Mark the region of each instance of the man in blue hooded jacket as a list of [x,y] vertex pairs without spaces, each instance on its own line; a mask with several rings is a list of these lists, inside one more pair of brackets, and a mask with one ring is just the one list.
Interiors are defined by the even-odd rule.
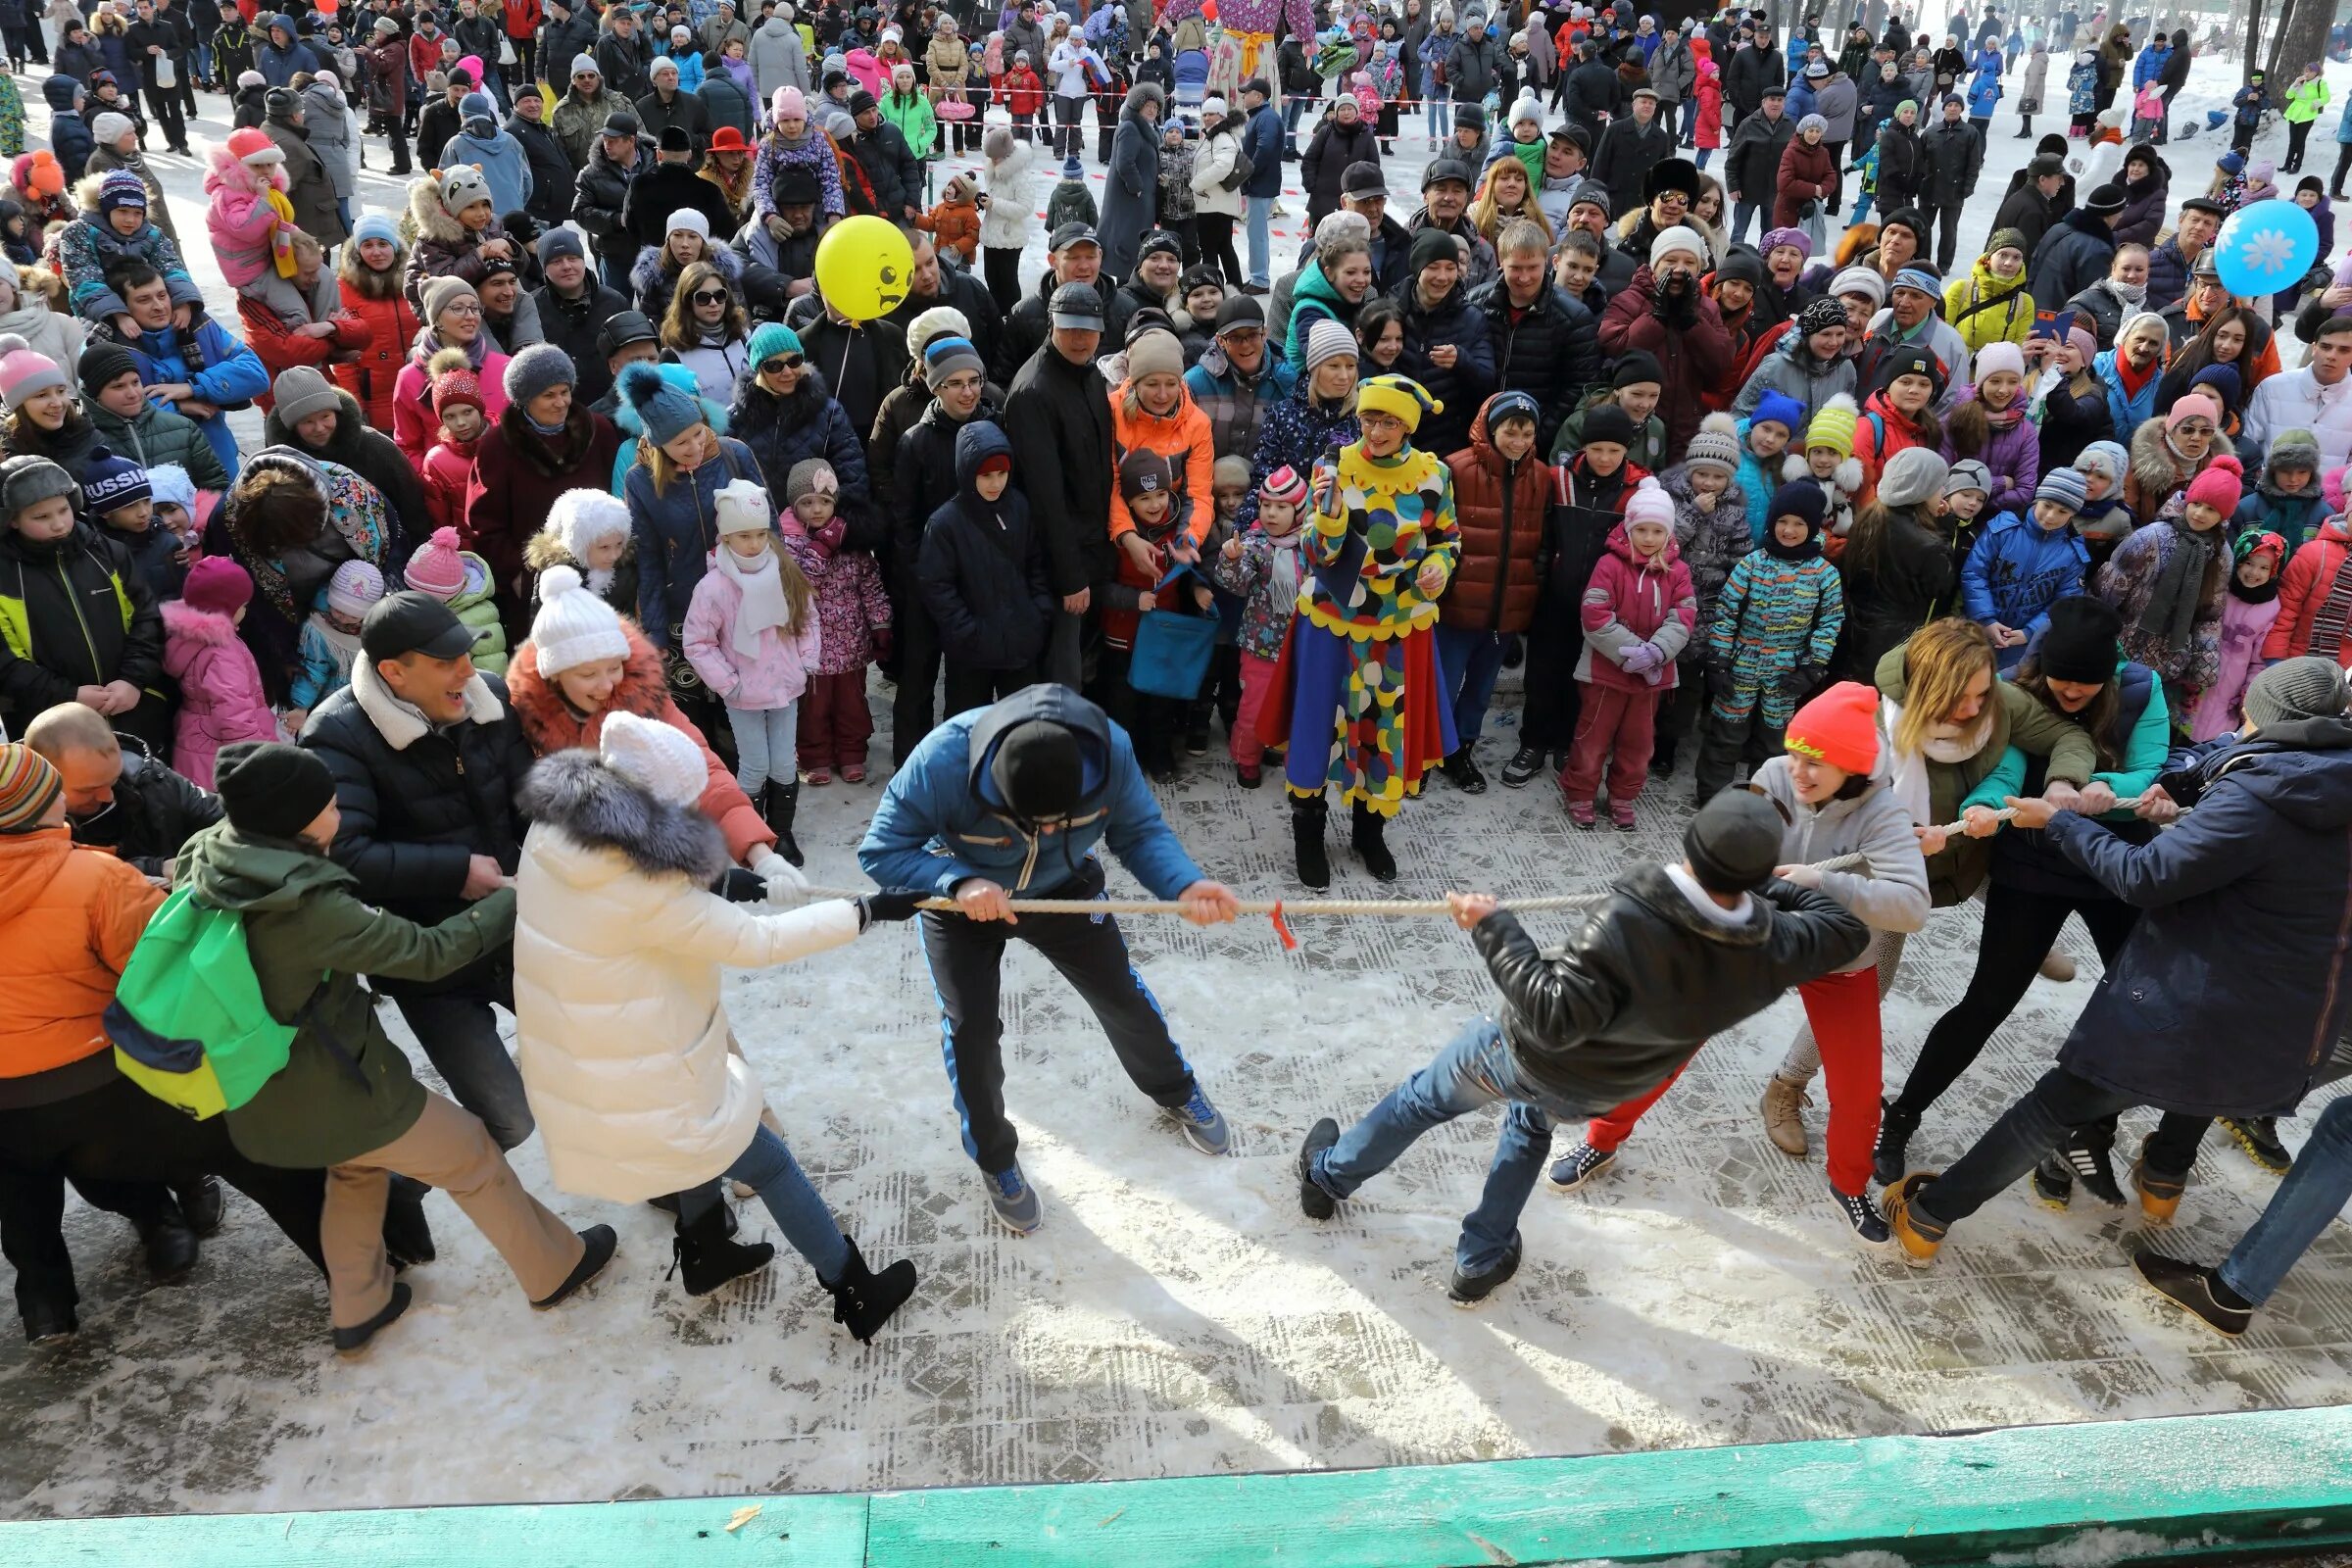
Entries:
[[993,1208],[1008,1229],[1027,1235],[1042,1222],[1042,1202],[1016,1163],[1017,1137],[1005,1113],[999,986],[1004,948],[1016,937],[1038,951],[1092,1007],[1132,1082],[1172,1115],[1187,1141],[1203,1153],[1222,1156],[1230,1146],[1227,1124],[1198,1084],[1154,999],[1132,965],[1116,920],[1108,914],[1013,914],[1012,898],[1102,900],[1105,878],[1095,847],[1104,843],[1155,899],[1181,901],[1185,919],[1199,926],[1229,922],[1239,913],[1234,893],[1201,874],[1161,815],[1123,729],[1066,686],[1038,683],[984,709],[957,714],[930,733],[892,777],[858,854],[863,870],[885,888],[927,888],[957,903],[957,912],[925,911],[921,918],[926,959],[943,1007],[944,1046],[966,1149],[984,1173]]

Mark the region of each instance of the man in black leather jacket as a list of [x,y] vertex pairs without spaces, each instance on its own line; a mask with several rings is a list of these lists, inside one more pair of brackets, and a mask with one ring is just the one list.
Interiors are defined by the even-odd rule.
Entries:
[[1512,1276],[1521,1258],[1519,1216],[1549,1152],[1551,1121],[1598,1115],[1656,1088],[1678,1073],[1708,1038],[1767,1006],[1784,992],[1857,957],[1869,939],[1862,921],[1828,897],[1774,879],[1784,822],[1773,804],[1753,794],[1726,792],[1698,812],[1685,833],[1682,864],[1639,867],[1619,877],[1557,955],[1542,953],[1514,916],[1486,895],[1448,895],[1457,923],[1470,932],[1504,999],[1499,1013],[1474,1019],[1436,1057],[1344,1134],[1331,1117],[1315,1123],[1299,1156],[1301,1208],[1318,1220],[1433,1128],[1498,1101],[1510,1102],[1482,1200],[1464,1222],[1449,1295],[1458,1304],[1476,1303]]
[[169,879],[172,861],[188,838],[221,818],[220,801],[156,759],[143,741],[114,731],[101,714],[77,703],[66,703],[36,715],[22,739],[59,769],[65,780],[69,824],[74,844],[108,849],[150,878]]

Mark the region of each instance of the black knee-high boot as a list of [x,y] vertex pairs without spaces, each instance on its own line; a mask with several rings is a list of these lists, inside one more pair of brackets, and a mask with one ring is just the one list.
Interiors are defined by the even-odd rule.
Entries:
[[793,830],[801,788],[799,781],[784,782],[771,779],[762,789],[760,800],[755,803],[762,818],[778,838],[777,852],[794,867],[805,865],[804,855],[797,843]]
[[1369,873],[1382,883],[1395,883],[1398,873],[1396,861],[1385,843],[1385,818],[1362,801],[1352,802],[1351,842]]
[[1325,841],[1329,804],[1320,794],[1306,798],[1294,797],[1291,802],[1297,870],[1299,880],[1307,887],[1320,890],[1330,887],[1331,872]]

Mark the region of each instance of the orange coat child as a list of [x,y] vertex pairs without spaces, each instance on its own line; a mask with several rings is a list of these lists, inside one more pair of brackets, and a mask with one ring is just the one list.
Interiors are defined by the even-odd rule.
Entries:
[[[1185,389],[1183,351],[1173,331],[1152,327],[1133,338],[1126,351],[1126,378],[1109,390],[1115,456],[1122,458],[1136,450],[1149,450],[1166,458],[1173,471],[1174,509],[1193,546],[1203,545],[1214,520],[1213,493],[1215,457],[1210,421]],[[1124,498],[1114,490],[1108,528],[1115,543],[1136,529]]]
[[970,174],[959,172],[948,181],[943,193],[943,200],[916,220],[918,228],[934,234],[939,250],[955,249],[968,267],[976,261],[981,221],[974,183]]

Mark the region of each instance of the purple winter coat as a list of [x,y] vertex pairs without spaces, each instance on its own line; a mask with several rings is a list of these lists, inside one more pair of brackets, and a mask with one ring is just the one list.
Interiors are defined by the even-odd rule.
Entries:
[[[2039,476],[2038,430],[2028,416],[2006,430],[1991,428],[1984,450],[1976,455],[1997,483],[1982,517],[2003,511],[2016,511],[2021,516],[2030,514]],[[1947,463],[1959,460],[1948,432],[1942,442],[1941,453]],[[1963,388],[1953,407],[1976,400],[1976,387],[1972,384]],[[2003,487],[1997,482],[2005,475],[2013,482]]]

